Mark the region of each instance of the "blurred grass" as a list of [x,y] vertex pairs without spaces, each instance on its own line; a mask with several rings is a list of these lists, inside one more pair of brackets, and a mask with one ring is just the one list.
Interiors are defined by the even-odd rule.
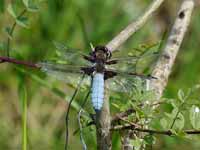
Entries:
[[[48,0],[39,4],[40,9],[38,13],[27,13],[30,23],[29,29],[22,29],[18,25],[14,33],[14,37],[11,42],[11,56],[20,59],[36,62],[44,60],[54,55],[55,51],[52,41],[60,41],[65,43],[71,47],[82,49],[86,52],[89,52],[89,41],[95,45],[100,44],[105,44],[110,40],[131,21],[137,17],[151,1],[140,0],[130,1],[118,1],[114,0],[104,1],[54,0]],[[21,149],[21,123],[22,119],[20,107],[20,99],[18,96],[18,85],[19,77],[23,75],[23,80],[21,84],[25,84],[27,91],[27,122],[28,129],[27,134],[28,138],[27,149],[34,150],[63,149],[65,132],[65,114],[67,106],[66,101],[68,101],[74,89],[60,82],[49,78],[38,72],[28,69],[17,68],[10,64],[1,64],[0,75],[0,134],[0,149],[5,149],[10,150],[17,149]],[[199,62],[200,55],[199,46],[200,32],[199,28],[200,24],[200,10],[196,7],[189,30],[185,38],[169,81],[169,83],[165,91],[165,97],[172,98],[176,97],[178,89],[186,89],[200,82],[200,60]],[[170,28],[169,24],[166,20],[173,22],[176,10],[178,5],[177,2],[166,2],[154,18],[150,21],[125,44],[119,49],[131,49],[138,46],[139,44],[154,43],[160,40],[166,28]],[[190,140],[183,140],[159,136],[155,149],[180,149],[187,150],[191,149],[196,150],[200,149],[199,137],[193,137],[194,141]],[[1,45],[5,43],[7,37],[3,30],[4,27],[9,26],[13,23],[13,19],[8,13],[6,9],[8,4],[12,1],[0,0],[0,29],[1,27],[0,42]],[[75,136],[71,135],[74,130],[78,128],[77,121],[77,111],[73,110],[70,117],[70,149],[81,149],[78,135]],[[87,144],[91,149],[95,149],[95,133],[93,128],[89,127],[84,131]],[[79,106],[85,93],[83,89],[78,95],[74,104],[74,108],[78,109]],[[115,149],[119,148],[119,138],[116,133],[113,143]],[[21,1],[16,1],[18,10],[24,6]],[[2,48],[0,49],[1,55],[6,55]],[[86,109],[91,108],[89,103]],[[161,13],[165,9],[165,14]]]
[[21,107],[22,121],[22,125],[21,123],[22,129],[22,150],[27,150],[27,92],[26,88],[24,84],[24,81],[20,81],[22,82],[19,82],[18,90],[20,102],[21,102]]

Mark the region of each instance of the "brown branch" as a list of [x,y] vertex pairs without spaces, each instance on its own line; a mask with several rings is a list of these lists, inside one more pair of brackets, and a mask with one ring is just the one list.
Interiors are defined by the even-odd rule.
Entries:
[[96,114],[96,126],[97,142],[97,150],[111,150],[112,148],[111,136],[110,129],[111,123],[110,119],[110,115],[109,100],[108,94],[106,91],[103,105],[103,107],[100,113],[98,114]]
[[[153,134],[159,134],[166,135],[170,136],[175,134],[170,130],[162,131],[158,130],[146,129],[141,128],[137,128],[133,125],[125,125],[127,126],[119,125],[121,126],[116,126],[112,128],[111,127],[111,131],[116,131],[127,130],[131,130],[135,131],[148,133]],[[200,130],[183,130],[183,132],[185,132],[187,134],[200,134]]]
[[156,99],[160,99],[160,97],[161,97],[165,87],[166,87],[170,73],[171,73],[172,67],[173,66],[178,52],[183,40],[185,34],[188,28],[190,22],[191,16],[194,6],[194,1],[192,0],[183,0],[174,24],[172,28],[171,32],[167,40],[167,41],[166,45],[156,63],[154,67],[153,66],[152,76],[156,77],[158,79],[156,80],[151,80],[150,83],[150,88],[155,91],[156,97]]
[[24,66],[38,69],[41,67],[37,64],[30,62],[19,60],[13,58],[0,56],[0,62],[3,63],[7,62],[10,63],[20,65],[24,65]]
[[159,7],[164,1],[165,0],[154,0],[144,13],[141,16],[140,15],[136,21],[134,21],[130,24],[115,37],[109,42],[106,46],[111,52],[115,50],[127,40],[132,35],[142,27],[148,20]]

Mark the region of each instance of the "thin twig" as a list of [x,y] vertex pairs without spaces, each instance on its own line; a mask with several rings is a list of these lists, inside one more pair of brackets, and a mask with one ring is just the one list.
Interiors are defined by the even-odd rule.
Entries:
[[178,110],[174,118],[170,127],[170,129],[172,129],[175,123],[178,118],[178,114],[179,115],[181,111],[181,106],[182,108],[185,103],[183,102],[178,108]]
[[[87,102],[89,96],[91,91],[89,90],[86,95],[84,99],[82,104],[80,105],[81,107],[79,111],[80,112],[84,107]],[[90,122],[84,126],[81,127],[84,128],[85,128],[91,125],[95,123],[93,122],[94,121]],[[74,136],[78,131],[79,133],[80,129],[76,129],[73,133]],[[92,123],[92,124],[91,124],[91,123]]]
[[[95,125],[95,122],[93,121],[91,121],[86,124],[87,125],[82,126],[82,128],[86,128],[92,125]],[[73,133],[73,135],[76,135],[80,130],[81,129],[76,129]]]
[[[7,39],[6,50],[6,54],[8,58],[10,55],[10,40],[11,40],[9,36]],[[16,19],[12,26],[10,31],[9,32],[10,36],[12,37],[14,30],[17,24]],[[21,10],[23,11],[15,18],[19,18],[23,16],[27,11],[26,7],[25,9]]]
[[175,123],[178,118],[179,113],[180,115],[181,110],[186,103],[188,99],[192,94],[192,90],[189,90],[189,92],[184,98],[183,102],[179,105],[178,110],[176,114],[170,127],[170,129],[172,129]]
[[38,69],[41,67],[37,64],[30,62],[19,60],[13,58],[0,56],[0,62],[2,63],[6,62],[14,64],[23,65],[27,67],[30,67]]
[[[119,125],[121,126],[116,126],[112,128],[111,127],[111,131],[127,130],[131,130],[140,132],[144,132],[152,134],[159,134],[171,136],[172,135],[176,135],[170,130],[168,130],[162,131],[149,129],[137,128],[133,125]],[[187,134],[200,134],[200,130],[185,130],[182,132],[185,132]]]
[[78,91],[79,90],[82,83],[85,77],[85,74],[83,74],[77,86],[77,87],[74,92],[71,99],[70,100],[68,105],[68,109],[67,109],[65,121],[66,121],[66,135],[65,150],[69,149],[68,148],[68,139],[69,133],[68,124],[69,114],[71,106],[72,103]]
[[81,108],[84,108],[86,104],[89,97],[91,91],[89,89],[84,99],[82,105],[81,103]]
[[165,0],[154,0],[151,4],[147,9],[144,14],[139,17],[138,18],[138,19],[130,24],[123,30],[113,39],[109,42],[106,46],[111,52],[115,50],[121,45],[132,35],[142,27],[153,14],[159,7],[163,2]]
[[81,118],[82,110],[84,109],[80,109],[80,110],[78,114],[78,122],[80,130],[80,138],[83,148],[83,150],[87,150],[87,146],[85,142],[83,137],[82,130]]

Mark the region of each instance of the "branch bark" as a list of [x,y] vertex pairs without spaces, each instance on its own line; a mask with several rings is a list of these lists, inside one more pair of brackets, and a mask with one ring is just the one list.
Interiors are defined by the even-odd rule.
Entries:
[[[173,64],[174,66],[175,59],[177,55],[188,27],[190,22],[192,13],[194,6],[194,1],[192,0],[183,0],[182,2],[179,10],[174,24],[169,35],[165,48],[162,51],[154,67],[151,75],[157,78],[157,80],[151,80],[149,86],[155,92],[156,100],[160,99],[167,84],[169,76],[172,70]],[[142,132],[147,132],[147,131],[151,133],[163,134],[172,135],[172,131],[156,132],[153,131],[149,130],[147,125],[147,129],[137,129],[137,131]],[[190,132],[186,131],[186,133],[190,134],[194,132]]]
[[[174,24],[172,28],[165,47],[161,53],[154,67],[151,75],[157,78],[156,80],[151,80],[149,86],[155,93],[156,99],[156,101],[160,99],[167,84],[169,76],[172,70],[173,64],[174,66],[175,59],[177,55],[188,27],[190,22],[192,13],[194,6],[194,1],[192,0],[183,0],[182,2],[179,10]],[[163,134],[172,135],[171,131],[164,132],[160,131],[156,134]],[[136,130],[140,132],[144,132],[148,131],[148,126],[147,125],[146,129],[138,129]],[[155,133],[157,132],[152,131],[151,132]]]
[[105,96],[102,110],[101,111],[99,114],[96,114],[96,126],[97,142],[97,150],[111,150],[112,146],[111,137],[110,129],[111,124],[109,103],[109,98],[108,93],[105,93]]
[[[119,131],[124,130],[131,130],[135,131],[148,133],[153,134],[159,134],[171,136],[172,135],[176,135],[170,130],[162,131],[158,130],[146,129],[141,128],[137,128],[133,125],[128,125],[124,126],[123,124],[123,126],[119,125],[121,126],[116,126],[112,128],[111,127],[111,131],[114,131],[121,130]],[[184,130],[183,132],[187,134],[200,134],[200,130]]]
[[171,32],[167,40],[167,41],[166,45],[156,63],[154,67],[153,66],[152,76],[153,76],[157,78],[157,80],[151,80],[150,83],[150,88],[155,91],[157,101],[158,100],[159,100],[167,84],[168,80],[170,74],[178,52],[183,40],[185,34],[187,30],[191,19],[191,15],[194,7],[194,1],[192,0],[183,0],[174,24],[171,30]]
[[24,66],[33,68],[38,69],[41,67],[37,64],[26,61],[19,60],[12,58],[8,57],[0,56],[0,63],[5,63],[6,62],[14,64],[23,65]]

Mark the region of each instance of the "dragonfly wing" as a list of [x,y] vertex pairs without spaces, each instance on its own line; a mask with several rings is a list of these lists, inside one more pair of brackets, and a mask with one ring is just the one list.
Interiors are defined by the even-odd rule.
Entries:
[[141,74],[144,72],[146,73],[150,72],[150,64],[156,59],[158,55],[158,51],[156,47],[159,46],[156,42],[155,44],[150,45],[143,48],[137,48],[133,50],[129,50],[126,54],[127,56],[123,56],[125,55],[125,53],[123,53],[113,54],[112,60],[116,60],[116,64],[108,65],[107,64],[106,69],[109,75],[110,73],[110,77],[114,76],[114,77],[107,80],[106,81],[107,84],[109,88],[113,91],[129,93],[132,93],[138,86],[142,86],[146,85],[146,81],[153,79],[155,78],[153,76]]
[[110,79],[106,80],[106,84],[109,89],[108,90],[121,93],[126,93],[130,94],[133,93],[136,88],[138,88],[139,82],[141,86],[145,84],[145,80],[140,79],[142,78],[130,77],[131,76],[124,78],[123,78],[119,76],[116,76]]
[[79,65],[77,64],[87,65],[91,63],[86,60],[85,61],[84,57],[82,57],[86,55],[84,51],[76,49],[73,49],[66,46],[65,44],[57,42],[54,42],[54,44],[56,48],[56,58],[57,62],[63,62],[63,60],[66,64],[73,65]]
[[140,74],[136,73],[128,72],[121,72],[113,70],[108,70],[106,71],[112,72],[116,75],[112,78],[106,80],[107,86],[113,91],[129,93],[133,92],[133,91],[137,86],[138,88],[138,83],[141,82],[142,84],[146,84],[146,81],[155,79],[157,79],[149,75]]
[[114,53],[112,58],[114,61],[115,59],[117,63],[112,65],[107,65],[108,68],[113,69],[119,69],[120,67],[120,71],[138,72],[142,72],[146,70],[148,70],[147,69],[151,63],[155,61],[155,60],[158,56],[158,50],[154,47],[158,45],[156,44],[152,45],[154,46],[150,46],[144,49],[135,49],[131,51],[131,50],[126,53],[126,57],[124,53],[121,54],[120,51],[116,56]]
[[158,53],[156,52],[154,52],[152,53],[140,56],[131,56],[119,58],[115,58],[112,60],[114,60],[118,63],[111,65],[107,65],[107,68],[110,69],[118,69],[118,71],[120,67],[120,71],[128,71],[133,72],[131,71],[137,72],[135,71],[140,72],[142,72],[146,70],[148,70],[146,69],[150,67],[153,62],[155,62],[156,57],[157,59]]
[[[64,64],[60,64],[48,62],[43,62],[38,64],[43,72],[44,72],[50,76],[51,76],[57,79],[66,82],[64,83],[74,84],[78,82],[83,74],[84,74],[84,71],[80,70],[82,69],[82,66],[73,66]],[[89,76],[84,80],[83,84],[90,85],[90,78]]]

